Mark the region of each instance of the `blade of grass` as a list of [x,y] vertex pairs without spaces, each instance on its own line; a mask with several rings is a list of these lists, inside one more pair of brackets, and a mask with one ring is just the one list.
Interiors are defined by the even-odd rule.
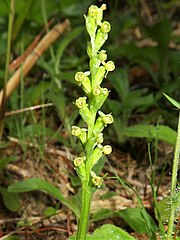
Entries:
[[10,61],[11,42],[12,34],[12,30],[14,15],[14,7],[15,5],[14,0],[11,0],[10,5],[9,17],[8,24],[8,34],[7,47],[6,56],[5,71],[3,87],[2,102],[0,104],[0,137],[0,141],[1,141],[3,133],[4,123],[5,112],[6,104],[6,96],[7,84],[9,73],[8,68]]

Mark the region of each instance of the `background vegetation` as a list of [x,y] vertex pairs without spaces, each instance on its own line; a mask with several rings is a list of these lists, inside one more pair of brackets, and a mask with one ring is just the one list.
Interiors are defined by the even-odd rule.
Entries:
[[[153,153],[152,166],[156,166],[159,160],[158,155],[159,146],[163,143],[168,148],[172,148],[175,144],[176,138],[177,112],[173,110],[170,104],[163,96],[163,92],[180,102],[180,80],[179,76],[180,62],[180,24],[179,20],[180,10],[180,4],[178,0],[163,1],[130,0],[125,1],[114,0],[102,2],[107,4],[107,9],[104,18],[110,22],[112,27],[106,47],[109,58],[115,62],[116,70],[109,74],[105,83],[111,91],[109,99],[103,107],[103,112],[112,112],[115,120],[105,133],[106,142],[112,144],[114,148],[132,156],[140,166],[148,164],[148,152],[147,143],[152,142],[149,150]],[[15,89],[5,105],[5,116],[1,113],[0,120],[4,130],[1,143],[0,180],[2,200],[9,210],[16,212],[19,208],[19,197],[15,194],[12,198],[17,200],[12,203],[7,188],[9,184],[13,182],[13,176],[6,168],[9,163],[19,164],[30,156],[28,161],[42,160],[46,165],[45,148],[52,145],[55,149],[64,148],[74,154],[78,154],[81,150],[81,146],[71,134],[71,126],[81,124],[76,107],[73,104],[74,100],[83,94],[74,79],[75,72],[88,69],[88,60],[86,52],[87,35],[85,31],[83,15],[91,4],[101,5],[102,1],[80,0],[55,0],[51,1],[41,0],[16,0],[15,5],[15,11],[11,39],[11,61],[21,55],[47,24],[51,19],[52,23],[43,33],[45,35],[53,25],[66,19],[70,21],[71,29],[60,36],[39,59],[25,78],[22,74],[19,86]],[[0,88],[4,89],[5,63],[7,58],[8,28],[8,16],[10,9],[10,1],[1,0],[0,13]],[[171,169],[170,159],[165,159],[158,174],[164,177]],[[21,160],[12,152],[8,153],[8,149],[17,149],[15,142],[19,144]],[[12,112],[38,105],[41,107],[36,110],[30,110],[19,112]],[[15,73],[16,69],[9,69],[8,79]],[[78,185],[77,179],[71,176],[71,183]],[[154,175],[151,176],[152,184],[156,185]],[[21,65],[27,56],[25,54]],[[36,145],[36,150],[30,148]],[[52,103],[46,107],[42,105]]]

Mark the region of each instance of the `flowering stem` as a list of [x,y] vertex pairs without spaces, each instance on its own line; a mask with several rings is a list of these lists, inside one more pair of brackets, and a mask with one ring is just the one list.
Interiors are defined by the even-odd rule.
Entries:
[[[90,36],[90,40],[87,47],[87,52],[90,59],[89,66],[91,71],[83,72],[77,72],[75,75],[75,79],[80,87],[81,85],[86,95],[86,96],[77,98],[75,104],[79,109],[79,113],[86,124],[86,128],[81,128],[77,126],[72,126],[72,135],[73,135],[79,138],[83,146],[84,151],[83,156],[80,156],[74,159],[74,163],[76,171],[82,182],[81,205],[81,211],[78,226],[77,240],[85,240],[88,226],[90,208],[90,204],[93,193],[96,189],[101,187],[103,181],[102,177],[96,175],[96,173],[92,171],[93,167],[101,158],[105,154],[110,154],[112,150],[111,146],[107,145],[103,146],[103,134],[102,132],[105,127],[113,122],[113,118],[111,114],[105,114],[99,111],[108,96],[109,92],[107,88],[103,88],[100,86],[104,78],[109,71],[113,71],[116,67],[112,61],[105,62],[107,58],[106,50],[100,50],[102,46],[108,38],[108,32],[110,31],[111,27],[110,23],[106,21],[102,22],[103,12],[106,8],[105,3],[99,8],[95,5],[90,6],[87,17],[85,15],[86,27],[87,31]],[[96,116],[98,112],[99,116]]]
[[86,235],[88,226],[89,217],[90,209],[90,205],[92,194],[92,192],[86,181],[82,184],[81,202],[81,210],[80,217],[79,221],[78,226],[77,240],[84,240],[86,239]]
[[175,149],[173,163],[172,173],[171,188],[171,202],[169,219],[168,224],[168,228],[167,239],[169,240],[173,239],[172,232],[173,234],[173,229],[175,213],[176,207],[174,203],[173,205],[173,196],[175,195],[176,191],[177,174],[179,161],[180,149],[180,111],[179,113],[178,126],[177,133],[177,137]]

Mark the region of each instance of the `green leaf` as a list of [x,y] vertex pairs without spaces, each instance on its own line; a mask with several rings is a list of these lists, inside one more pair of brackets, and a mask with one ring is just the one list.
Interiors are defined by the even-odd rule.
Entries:
[[17,157],[13,156],[9,157],[8,157],[0,159],[0,170],[4,168],[5,166],[6,168],[6,166],[9,162],[13,162],[17,160]]
[[13,235],[15,236],[9,236],[5,238],[2,239],[6,240],[20,240],[20,237],[18,236]]
[[52,216],[56,214],[56,209],[52,207],[49,207],[45,209],[43,213],[46,217],[48,217]]
[[109,209],[102,209],[92,214],[91,221],[92,222],[98,221],[104,219],[110,218],[114,216],[115,214],[113,210]]
[[[115,226],[110,224],[106,224],[95,230],[93,235],[88,234],[86,237],[86,240],[111,240],[109,239],[114,240],[135,240],[135,238],[131,237],[128,233],[121,229]],[[72,236],[68,239],[72,240],[76,240],[76,236]]]
[[167,95],[168,94],[163,93],[166,98],[176,107],[180,110],[180,103],[176,101],[172,98]]
[[151,225],[151,228],[155,231],[157,228],[153,220],[147,212],[146,215],[146,222],[142,214],[142,211],[140,207],[135,207],[137,208],[128,208],[124,210],[119,211],[118,210],[117,215],[122,217],[128,224],[129,226],[137,232],[140,233],[146,233],[147,231],[147,218],[148,216],[148,221]]
[[136,125],[126,128],[123,129],[123,135],[130,137],[137,137],[141,138],[158,139],[169,143],[173,145],[175,145],[176,141],[176,137],[177,135],[176,131],[175,131],[167,126],[161,125],[160,126],[144,125],[138,124],[140,125]]
[[79,216],[79,211],[77,208],[70,199],[64,197],[58,188],[57,188],[52,184],[42,179],[36,178],[31,178],[33,179],[29,179],[19,182],[13,184],[8,187],[8,191],[17,193],[18,192],[27,192],[35,190],[38,190],[43,191],[47,193],[63,203],[65,205],[71,209],[76,215],[77,216]]
[[4,205],[5,205],[7,209],[13,212],[15,212],[19,209],[20,205],[18,196],[17,194],[8,192],[6,188],[0,186],[0,193],[2,196]]

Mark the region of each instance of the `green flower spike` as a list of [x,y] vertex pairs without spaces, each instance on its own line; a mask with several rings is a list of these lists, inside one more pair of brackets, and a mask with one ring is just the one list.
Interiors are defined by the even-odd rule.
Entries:
[[102,131],[107,125],[113,123],[113,118],[111,114],[105,114],[99,111],[109,94],[109,89],[101,87],[102,81],[106,78],[107,74],[115,69],[114,61],[107,61],[108,57],[106,51],[101,49],[103,45],[108,38],[108,34],[111,29],[110,23],[102,20],[103,18],[103,12],[106,8],[105,3],[99,8],[94,5],[90,6],[88,13],[85,17],[86,28],[89,35],[90,39],[87,45],[87,53],[89,57],[89,65],[90,71],[84,72],[77,72],[75,75],[75,79],[78,85],[84,90],[85,96],[80,97],[75,101],[75,105],[79,108],[79,113],[86,124],[86,128],[80,128],[76,126],[72,126],[72,135],[78,137],[82,143],[83,149],[83,155],[86,157],[79,157],[74,159],[74,163],[76,171],[81,180],[82,185],[81,198],[81,209],[80,218],[78,222],[78,231],[76,240],[85,240],[87,229],[90,210],[90,203],[92,195],[96,188],[100,188],[103,182],[103,178],[96,175],[96,173],[92,171],[94,165],[101,161],[104,154],[110,154],[113,148],[109,145],[102,146],[104,140]]

